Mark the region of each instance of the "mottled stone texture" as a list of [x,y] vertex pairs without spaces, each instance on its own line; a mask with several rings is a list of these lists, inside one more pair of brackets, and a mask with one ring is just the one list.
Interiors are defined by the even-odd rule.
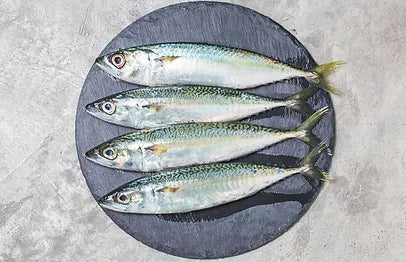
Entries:
[[[186,261],[186,259],[170,256],[141,244],[116,226],[97,205],[90,193],[79,168],[74,142],[74,126],[76,107],[80,91],[93,60],[113,37],[125,27],[143,15],[156,9],[179,1],[45,1],[1,0],[0,5],[0,55],[2,63],[0,78],[1,107],[0,112],[0,144],[2,151],[0,162],[0,260],[9,261],[43,260],[58,261],[88,260],[107,261]],[[404,261],[406,236],[405,147],[406,128],[404,94],[406,78],[404,71],[404,47],[406,39],[406,2],[397,0],[383,1],[315,1],[227,1],[251,8],[275,20],[295,35],[306,47],[319,63],[342,59],[347,63],[334,77],[335,83],[343,92],[343,96],[333,98],[336,113],[337,133],[335,153],[330,173],[336,178],[336,182],[325,186],[310,209],[297,224],[284,234],[269,244],[246,254],[224,260],[235,261]]]

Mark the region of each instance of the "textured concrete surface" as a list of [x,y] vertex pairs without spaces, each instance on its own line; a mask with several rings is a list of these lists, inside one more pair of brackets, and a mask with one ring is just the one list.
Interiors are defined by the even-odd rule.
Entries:
[[[74,144],[74,120],[77,101],[81,87],[94,58],[115,35],[134,20],[155,9],[179,1],[44,1],[1,0],[0,5],[0,55],[1,59],[0,80],[0,150],[0,260],[9,261],[43,260],[58,261],[106,261],[110,260],[131,261],[187,261],[154,250],[134,240],[111,222],[94,201],[80,172]],[[406,3],[400,0],[378,1],[331,1],[231,1],[254,9],[280,23],[294,34],[308,49],[319,63],[341,58],[347,63],[334,77],[335,82],[345,95],[334,98],[337,126],[336,152],[330,172],[336,181],[325,187],[315,203],[298,224],[276,240],[262,248],[224,261],[404,261],[406,257],[406,194],[405,185],[406,105],[403,101],[406,79],[404,69],[406,34]]]

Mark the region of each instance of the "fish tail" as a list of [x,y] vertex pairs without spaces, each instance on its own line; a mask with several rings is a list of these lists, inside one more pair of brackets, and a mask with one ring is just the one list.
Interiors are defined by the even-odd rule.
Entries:
[[342,61],[336,61],[328,63],[317,66],[311,70],[315,76],[310,78],[310,81],[315,83],[319,83],[321,84],[321,88],[330,93],[339,95],[340,91],[333,86],[328,79],[328,76],[341,65],[345,63]]
[[320,140],[313,135],[312,130],[318,123],[322,117],[323,116],[328,112],[328,106],[327,106],[320,109],[313,114],[307,119],[296,129],[300,134],[298,137],[299,139],[313,147],[317,147],[320,142]]
[[312,149],[300,162],[300,166],[304,168],[304,170],[301,174],[305,175],[318,179],[325,181],[332,181],[332,178],[328,176],[328,173],[321,170],[317,167],[316,168],[315,164],[318,159],[320,155],[327,147],[325,143],[326,142],[320,142],[317,146]]
[[307,103],[308,98],[312,96],[318,90],[318,86],[312,85],[311,86],[286,98],[285,101],[287,102],[287,106],[301,113],[308,115],[309,115],[315,112],[313,110]]

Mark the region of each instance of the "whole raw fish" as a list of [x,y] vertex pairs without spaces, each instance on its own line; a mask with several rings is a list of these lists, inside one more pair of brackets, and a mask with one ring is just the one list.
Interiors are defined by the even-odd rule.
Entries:
[[211,164],[162,172],[137,179],[122,186],[101,198],[99,202],[101,206],[116,211],[129,213],[160,214],[181,213],[209,208],[247,197],[285,178],[298,173],[322,180],[330,180],[327,174],[316,167],[314,165],[320,154],[325,147],[325,143],[321,143],[304,157],[299,166],[295,168],[270,167],[262,165],[235,163]]
[[322,88],[333,93],[338,93],[325,78],[334,69],[343,62],[339,61],[321,65],[307,71],[302,70],[265,56],[249,51],[236,48],[215,45],[195,43],[167,43],[165,44],[155,44],[139,46],[122,50],[97,58],[96,64],[113,76],[128,82],[149,86],[176,85],[192,85],[219,86],[240,89],[251,88],[270,83],[292,78],[303,77],[312,82],[321,84]]
[[260,150],[271,145],[290,138],[298,138],[314,147],[320,142],[311,132],[322,116],[327,112],[329,108],[325,107],[317,111],[299,126],[296,130],[286,131],[242,123],[203,123],[183,124],[148,130],[143,130],[123,135],[106,142],[92,149],[86,153],[86,157],[90,160],[105,166],[119,169],[149,172],[184,166],[226,161]]
[[312,110],[305,101],[319,89],[314,86],[308,88],[285,99],[272,99],[235,90],[216,87],[196,86],[178,86],[174,87],[140,88],[127,91],[104,98],[89,104],[86,107],[87,112],[96,117],[108,122],[116,124],[140,129],[158,127],[174,124],[202,122],[225,122],[242,119],[260,112],[283,106],[290,107],[296,110],[307,114],[312,112]]

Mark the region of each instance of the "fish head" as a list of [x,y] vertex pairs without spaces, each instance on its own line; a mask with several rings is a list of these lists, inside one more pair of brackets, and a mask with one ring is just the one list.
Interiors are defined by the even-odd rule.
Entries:
[[134,79],[138,79],[138,73],[141,67],[147,62],[144,57],[145,55],[143,51],[136,48],[129,48],[131,49],[122,50],[102,56],[98,57],[95,62],[97,66],[98,66],[109,74],[117,78],[130,82],[134,82]]
[[86,110],[89,114],[107,122],[108,122],[125,126],[136,127],[133,118],[135,118],[135,112],[133,112],[135,107],[131,106],[129,100],[124,98],[119,97],[120,95],[116,96],[111,96],[91,103],[85,106]]
[[131,169],[132,164],[131,161],[132,156],[131,151],[128,147],[126,142],[119,139],[113,139],[102,144],[90,150],[85,153],[86,158],[95,163],[112,168],[118,168],[126,170]]
[[125,186],[115,190],[102,197],[99,201],[99,204],[103,207],[112,210],[122,212],[127,212],[140,213],[143,208],[143,196],[144,194],[140,188],[136,185],[132,185],[130,188]]

